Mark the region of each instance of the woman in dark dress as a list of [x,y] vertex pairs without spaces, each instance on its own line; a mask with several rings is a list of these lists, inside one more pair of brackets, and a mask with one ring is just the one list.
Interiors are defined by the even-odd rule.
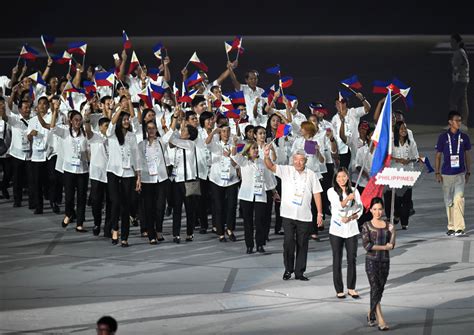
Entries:
[[384,212],[384,204],[381,198],[376,197],[372,199],[370,208],[373,218],[372,220],[364,223],[362,227],[362,233],[363,247],[367,250],[366,259],[366,271],[370,285],[370,310],[367,319],[369,327],[375,326],[377,320],[379,330],[388,330],[389,328],[385,322],[382,312],[380,303],[389,272],[390,263],[389,254],[389,250],[393,249],[395,245],[395,228],[387,222],[381,219]]

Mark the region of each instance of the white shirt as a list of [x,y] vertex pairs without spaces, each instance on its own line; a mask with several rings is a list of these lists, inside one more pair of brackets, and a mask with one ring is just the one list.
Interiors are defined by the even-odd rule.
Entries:
[[72,131],[73,136],[72,137],[69,128],[55,127],[51,131],[55,134],[63,139],[63,161],[62,168],[64,172],[68,172],[76,174],[81,174],[88,173],[88,161],[87,140],[85,135],[81,132],[77,133],[73,130]]
[[[320,165],[320,173],[322,174],[327,173],[327,168],[326,164],[327,160],[327,156],[332,157],[331,147],[331,143],[330,139],[326,135],[327,133],[325,129],[322,129],[318,127],[318,131],[314,137],[314,138],[317,142],[320,148],[321,149],[319,149],[324,157],[324,162],[320,163],[318,159],[318,161]],[[336,146],[336,150],[337,152],[337,148]],[[335,154],[336,152],[332,153]]]
[[91,180],[95,180],[100,182],[107,183],[107,173],[108,151],[108,138],[100,133],[93,132],[93,136],[88,140],[90,147],[90,156],[89,177]]
[[205,143],[206,138],[207,139],[208,135],[205,129],[198,127],[198,137],[194,141],[196,146],[196,150],[198,165],[198,173],[200,179],[207,180],[210,172],[211,160],[212,155],[208,147]]
[[215,184],[221,187],[225,187],[233,185],[240,181],[235,168],[232,164],[232,158],[224,156],[224,150],[230,152],[231,148],[230,139],[227,144],[222,141],[218,140],[219,141],[212,141],[208,146],[210,150],[212,155],[210,172],[209,176],[209,180]]
[[6,96],[6,88],[11,88],[11,79],[6,76],[0,76],[0,88],[2,89],[1,96]]
[[[179,139],[179,131],[174,131],[170,129],[163,138],[163,141],[167,141],[177,147],[174,152],[174,156],[170,158],[173,166],[173,170],[170,178],[176,182],[180,182],[196,180],[198,178],[196,168],[196,163],[197,161],[195,151],[196,145],[195,141]],[[186,164],[186,171],[184,165],[184,158],[183,154],[185,154]]]
[[[359,167],[362,168],[364,166],[363,171],[370,175],[371,167],[372,167],[373,155],[374,154],[370,153],[368,145],[366,144],[358,149],[356,153],[356,158],[353,171],[354,169],[355,173],[351,177],[353,182],[356,183],[360,172],[355,168]],[[368,182],[368,178],[362,174],[358,184],[362,187],[366,187]]]
[[297,110],[295,114],[292,114],[292,120],[291,124],[293,128],[293,132],[296,133],[302,128],[300,127],[302,122],[307,121],[307,119],[305,115]]
[[[31,131],[36,130],[38,135],[33,136],[32,145],[32,153],[31,160],[34,162],[45,162],[47,157],[48,144],[48,140],[49,130],[45,128],[43,128],[38,119],[38,116],[35,116],[29,120],[27,134],[31,133]],[[50,123],[51,118],[52,114],[48,112],[44,117],[45,123]]]
[[112,173],[119,177],[135,177],[135,171],[141,170],[138,160],[138,152],[137,154],[138,147],[136,137],[134,133],[127,130],[123,145],[120,145],[115,134],[116,125],[110,122],[107,133],[109,148],[109,157],[107,167],[107,171]]
[[[277,180],[274,174],[272,173],[270,173],[270,178],[268,182],[267,188],[268,190],[272,190],[276,188],[277,186]],[[264,146],[262,147],[261,148],[258,144],[259,156],[261,158],[265,157],[264,156]],[[275,165],[276,163],[271,158],[272,155],[270,153],[270,158]]]
[[290,219],[307,222],[311,222],[312,220],[311,203],[313,198],[313,194],[320,193],[323,191],[315,173],[306,167],[303,172],[299,173],[293,166],[285,165],[276,165],[276,176],[282,179],[282,188],[280,212],[281,216]]
[[[344,208],[341,205],[341,201],[338,195],[332,186],[327,192],[328,199],[331,204],[331,220],[329,232],[331,234],[343,238],[348,238],[359,234],[357,220],[362,214],[363,208],[359,193],[357,189],[353,190],[355,195],[355,198],[352,205],[350,201]],[[346,223],[341,222],[341,218],[350,216],[357,213],[357,218]],[[343,200],[348,196],[343,192]]]
[[9,149],[8,154],[20,160],[31,160],[31,142],[27,139],[28,129],[28,124],[29,120],[24,120],[20,115],[14,114],[10,114],[8,117],[8,123],[12,130],[12,141]]
[[349,151],[349,145],[351,140],[352,134],[353,136],[351,129],[351,123],[350,119],[349,114],[350,109],[349,108],[344,124],[344,130],[347,141],[347,143],[344,143],[340,137],[341,122],[340,118],[338,114],[334,115],[332,119],[333,129],[333,131],[336,136],[337,133],[337,137],[335,136],[339,154],[347,154]]
[[267,201],[266,191],[271,189],[267,188],[271,183],[271,172],[266,168],[262,159],[258,157],[254,162],[244,157],[240,154],[238,154],[230,157],[240,166],[241,172],[242,182],[239,190],[238,199],[251,202],[261,202],[266,203]]
[[[264,89],[260,87],[256,87],[256,89],[254,90],[250,88],[247,84],[241,84],[240,90],[243,91],[246,107],[247,113],[249,117],[249,122],[253,124],[254,118],[253,114],[253,110],[257,96],[259,99],[261,96],[265,91]],[[259,104],[258,111],[261,110],[262,102],[262,99]],[[261,115],[261,111],[259,112]]]
[[[392,158],[396,158],[406,159],[411,160],[418,159],[419,155],[416,142],[414,140],[410,140],[410,145],[406,140],[404,145],[395,146],[393,143],[392,150]],[[395,162],[393,159],[391,161],[391,167],[408,169],[406,168],[413,168],[414,166],[413,162],[411,162],[407,165]]]
[[363,142],[360,138],[361,137],[354,138],[354,136],[351,140],[350,148],[351,150],[351,157],[350,166],[351,180],[355,182],[357,180],[359,172],[354,168],[356,168],[356,164],[357,156],[359,155],[359,151],[360,149],[368,146],[368,144]]
[[[337,144],[338,138],[340,142],[340,140],[338,135],[335,131],[334,127],[332,123],[326,120],[322,119],[319,123],[318,127],[320,132],[321,131],[327,131],[327,129],[331,129],[333,134],[333,137]],[[329,144],[328,149],[330,150],[325,150],[324,152],[325,160],[326,164],[333,164],[334,162],[332,157],[331,150],[330,151],[331,146]]]
[[158,138],[150,144],[149,140],[145,140],[139,143],[139,150],[141,169],[141,179],[142,183],[160,183],[168,179],[168,175],[167,168],[170,164],[166,149],[167,144],[163,142],[161,138]]

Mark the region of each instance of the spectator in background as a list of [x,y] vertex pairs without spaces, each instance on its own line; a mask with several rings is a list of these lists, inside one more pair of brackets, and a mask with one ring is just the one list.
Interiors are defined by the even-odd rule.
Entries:
[[462,131],[467,131],[468,118],[469,114],[467,96],[467,88],[469,81],[469,63],[467,54],[464,48],[464,42],[462,38],[459,34],[455,33],[451,35],[451,46],[453,50],[453,55],[451,60],[452,68],[452,80],[453,84],[450,95],[449,102],[450,110],[458,111],[461,114],[463,123],[461,126]]

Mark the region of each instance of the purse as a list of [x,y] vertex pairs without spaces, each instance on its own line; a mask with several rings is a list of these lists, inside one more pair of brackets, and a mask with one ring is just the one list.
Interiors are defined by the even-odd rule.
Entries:
[[[195,196],[199,196],[201,195],[200,184],[199,178],[198,178],[194,180],[187,181],[186,157],[186,155],[185,148],[184,150],[183,148],[184,165],[185,183],[184,181],[185,189],[185,195],[186,197]],[[198,169],[197,156],[196,147],[195,150],[195,157],[197,176],[198,174]]]

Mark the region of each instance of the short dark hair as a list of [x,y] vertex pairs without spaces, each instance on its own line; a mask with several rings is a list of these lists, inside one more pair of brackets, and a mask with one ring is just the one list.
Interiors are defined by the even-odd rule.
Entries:
[[106,96],[101,97],[100,101],[103,105],[104,104],[106,100],[112,99],[112,97],[108,95],[104,95]]
[[104,123],[109,122],[109,124],[111,120],[109,118],[105,117],[101,117],[98,122],[99,127],[103,125]]
[[194,127],[190,125],[186,125],[189,135],[189,140],[194,141],[198,136],[198,132],[197,128]]
[[457,111],[450,111],[448,115],[448,121],[453,119],[456,116],[458,116],[462,118],[462,115]]
[[207,119],[210,119],[214,117],[214,114],[210,112],[206,111],[204,111],[199,117],[199,121],[201,128],[204,128],[204,124]]
[[43,100],[47,100],[46,101],[49,105],[49,101],[47,97],[46,96],[42,96],[38,99],[37,103],[39,103],[39,101]]
[[245,73],[245,79],[247,80],[252,72],[253,73],[254,73],[258,78],[259,74],[257,70],[250,70],[246,72]]
[[188,121],[190,117],[194,115],[195,116],[197,116],[197,113],[193,111],[186,111],[185,114],[185,120]]
[[101,325],[99,324],[104,324],[108,326],[110,331],[115,332],[117,331],[118,327],[117,321],[112,317],[110,316],[102,316],[97,322],[97,326]]
[[191,104],[191,105],[193,108],[197,106],[199,103],[204,102],[205,102],[205,98],[202,96],[195,96],[192,101]]

